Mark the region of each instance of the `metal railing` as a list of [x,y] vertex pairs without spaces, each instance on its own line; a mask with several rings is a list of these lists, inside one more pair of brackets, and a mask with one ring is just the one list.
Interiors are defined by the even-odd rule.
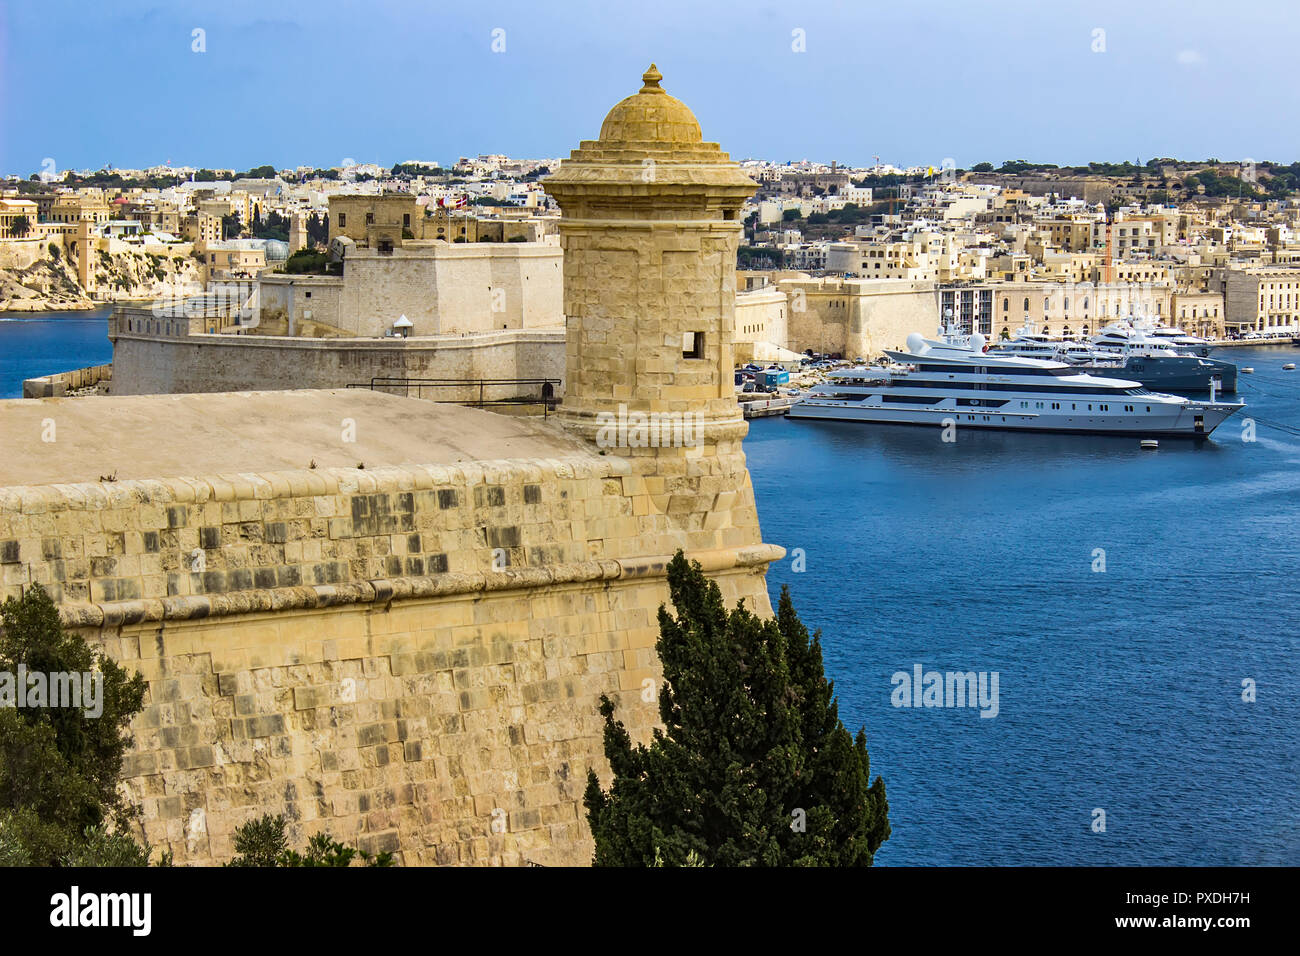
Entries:
[[[347,388],[361,388],[433,401],[479,407],[541,405],[544,417],[554,411],[559,401],[555,394],[562,381],[558,379],[537,378],[525,379],[436,379],[375,376],[366,383],[349,383]],[[515,391],[522,389],[535,390],[537,394],[510,394],[503,397],[489,397],[489,388],[495,394],[504,389]],[[447,390],[461,390],[459,395],[447,395]],[[426,390],[433,390],[433,395],[426,394]]]

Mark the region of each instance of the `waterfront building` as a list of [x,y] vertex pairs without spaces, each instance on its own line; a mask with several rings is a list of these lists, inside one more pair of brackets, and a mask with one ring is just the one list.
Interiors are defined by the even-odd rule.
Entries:
[[1280,329],[1300,329],[1300,268],[1292,267],[1253,266],[1241,267],[1235,266],[1227,269],[1224,276],[1224,291],[1227,331],[1241,333],[1249,331],[1267,332]]
[[209,279],[242,278],[255,278],[266,266],[265,240],[251,239],[232,239],[228,240],[202,241],[194,244],[194,253],[202,265],[202,274],[205,285]]
[[994,336],[999,339],[1009,337],[1027,323],[1039,332],[1051,335],[1074,335],[1095,333],[1110,322],[1132,316],[1148,317],[1159,322],[1167,321],[1171,313],[1172,286],[1167,282],[1067,283],[1063,282],[1015,281],[989,285],[994,295]]

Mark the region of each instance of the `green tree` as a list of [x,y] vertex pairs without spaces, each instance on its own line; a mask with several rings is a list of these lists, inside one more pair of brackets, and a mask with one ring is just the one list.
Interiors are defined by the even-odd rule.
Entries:
[[[123,832],[110,832],[103,825],[86,828],[84,840],[64,858],[64,865],[76,867],[146,867],[150,865],[151,848],[146,844],[141,846]],[[173,854],[169,850],[160,855],[157,866],[173,866]]]
[[335,841],[326,834],[318,834],[310,837],[306,852],[302,855],[288,848],[284,816],[267,814],[236,828],[233,839],[236,856],[225,866],[236,867],[348,867],[355,861],[363,865],[373,867],[388,867],[393,865],[392,854],[386,852],[373,856],[360,850]]
[[98,715],[74,706],[0,707],[0,842],[9,846],[5,853],[21,852],[33,865],[54,865],[79,851],[88,841],[87,829],[107,825],[113,832],[123,833],[135,815],[117,789],[122,759],[131,739],[127,729],[131,718],[142,709],[145,684],[139,673],[131,676],[111,659],[89,647],[81,636],[63,631],[56,606],[44,589],[35,584],[21,599],[9,598],[0,608],[0,674],[17,675],[21,664],[27,673],[99,673],[102,677],[102,697]]
[[285,264],[285,272],[293,274],[325,274],[329,258],[327,252],[307,248],[298,251],[289,256]]
[[222,216],[222,239],[229,239],[237,238],[242,234],[243,227],[241,218],[237,211]]
[[328,231],[328,216],[323,217],[313,212],[307,220],[306,229],[308,242],[312,245],[327,245],[329,240]]
[[31,230],[31,220],[25,215],[18,215],[12,221],[10,227],[10,235],[14,238],[24,238]]
[[394,176],[409,178],[419,176],[431,178],[445,175],[445,171],[438,167],[417,163],[410,163],[402,164],[393,165],[391,172]]
[[864,730],[854,738],[840,722],[832,684],[824,675],[819,633],[810,638],[784,588],[775,619],[761,620],[741,604],[728,612],[717,585],[679,551],[668,567],[669,590],[676,616],[660,607],[658,651],[665,678],[658,701],[663,730],[656,729],[649,746],[633,745],[609,698],[602,697],[605,749],[614,776],[606,793],[591,769],[584,800],[596,845],[594,864],[615,866],[748,865],[869,866],[890,831],[884,781],[871,782]]
[[269,211],[266,216],[254,220],[252,228],[254,238],[273,239],[288,242],[290,225],[289,219],[276,211]]

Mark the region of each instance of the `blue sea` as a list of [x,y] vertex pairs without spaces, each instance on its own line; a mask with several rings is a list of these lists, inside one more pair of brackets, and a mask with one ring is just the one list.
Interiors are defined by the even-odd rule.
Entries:
[[[806,625],[822,630],[827,673],[834,679],[845,725],[866,728],[873,770],[887,782],[893,835],[877,856],[879,865],[1300,864],[1300,372],[1281,368],[1300,359],[1297,348],[1267,347],[1214,353],[1257,371],[1239,378],[1246,408],[1201,444],[1162,439],[1158,451],[1141,451],[1137,439],[966,432],[943,444],[937,430],[769,419],[753,421],[746,445],[765,540],[801,551],[806,570],[795,572],[790,556],[768,575],[773,601],[786,584]],[[18,397],[24,378],[110,361],[106,308],[95,313],[0,315],[0,397]],[[925,670],[998,673],[998,714],[988,719],[972,708],[895,708],[892,676]],[[1243,701],[1243,680],[1256,685],[1255,702]],[[1245,419],[1254,420],[1255,441],[1243,441]],[[1098,809],[1105,812],[1105,832],[1093,832]]]
[[112,347],[107,337],[107,321],[113,306],[106,306],[92,311],[30,313],[0,313],[0,399],[21,397],[23,379],[112,362]]
[[[1281,369],[1300,349],[1270,347],[1216,351],[1215,355],[1257,370],[1240,378],[1245,408],[1201,444],[1162,438],[1158,451],[1140,450],[1138,439],[965,432],[946,445],[936,429],[763,419],[754,421],[745,444],[765,540],[803,553],[802,573],[789,555],[768,576],[773,602],[787,584],[804,624],[822,630],[826,670],[835,682],[842,720],[853,732],[865,725],[873,770],[886,780],[893,834],[876,857],[879,865],[1171,865],[1300,864],[1300,372]],[[998,714],[984,719],[977,708],[895,708],[893,674],[922,670],[998,673]],[[1254,702],[1243,701],[1246,680],[1256,687]],[[1248,417],[1254,420],[1255,441],[1245,441]]]

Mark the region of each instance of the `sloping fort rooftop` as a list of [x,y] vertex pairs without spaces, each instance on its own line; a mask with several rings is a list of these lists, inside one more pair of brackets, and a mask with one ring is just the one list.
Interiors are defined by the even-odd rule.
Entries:
[[475,460],[593,457],[592,447],[565,435],[553,421],[503,415],[456,405],[435,403],[359,389],[278,391],[0,401],[0,487],[100,481],[100,477],[146,479],[310,468],[314,459],[318,468],[419,464],[445,465]]

